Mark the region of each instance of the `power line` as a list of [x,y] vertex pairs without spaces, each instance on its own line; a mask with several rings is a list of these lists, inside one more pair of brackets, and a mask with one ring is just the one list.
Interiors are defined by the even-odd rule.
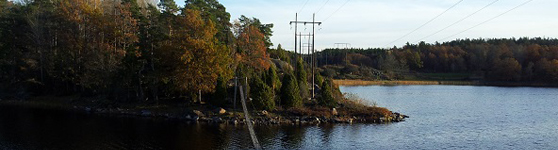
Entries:
[[329,1],[330,0],[327,0],[318,10],[316,13],[319,13],[325,6]]
[[306,5],[309,1],[310,0],[307,0],[303,5],[299,11],[297,12],[299,13],[304,9]]
[[453,8],[462,2],[464,0],[459,0],[459,1],[444,11],[428,21],[417,28],[408,33],[393,41],[385,45],[384,47],[389,45],[404,38],[420,29],[433,21],[450,10],[451,9]]
[[496,0],[492,2],[478,10],[459,20],[442,29],[437,31],[434,33],[429,35],[422,38],[415,42],[419,42],[423,40],[439,33],[459,23],[467,19],[481,11],[497,2],[498,1],[500,0]]
[[326,21],[336,13],[347,4],[350,0],[347,0],[344,4],[339,7],[335,12],[330,15],[325,19],[324,19],[323,23],[324,22]]
[[525,5],[530,2],[534,0],[529,0],[525,2],[506,11],[496,16],[482,22],[478,24],[467,29],[452,35],[444,38],[440,40],[437,41],[440,41],[445,40],[452,37],[460,34],[470,30],[483,24],[493,20],[506,14],[520,7]]
[[[312,18],[313,18],[311,22],[309,21],[298,21],[298,19],[296,17],[296,20],[295,21],[291,21],[290,24],[295,24],[295,32],[297,29],[296,26],[296,24],[304,24],[304,25],[308,24],[312,24],[312,35],[311,33],[312,41],[312,50],[311,48],[312,54],[312,60],[310,64],[311,64],[312,72],[312,98],[315,98],[315,76],[314,76],[316,64],[315,66],[315,57],[315,26],[316,24],[320,25],[323,23],[315,21],[315,13],[314,13]],[[296,46],[296,36],[297,36],[296,32],[295,33],[295,48]],[[302,50],[302,46],[301,47],[301,52]],[[300,40],[301,42],[302,43],[302,40]],[[303,34],[298,34],[301,35]],[[296,16],[297,17],[297,13]],[[298,58],[297,59],[298,61]]]

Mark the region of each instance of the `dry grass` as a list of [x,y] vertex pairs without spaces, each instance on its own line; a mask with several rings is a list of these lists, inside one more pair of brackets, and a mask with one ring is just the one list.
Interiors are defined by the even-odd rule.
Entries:
[[370,101],[357,96],[357,95],[349,93],[345,94],[346,99],[340,102],[340,103],[342,107],[339,108],[340,114],[352,116],[357,116],[376,117],[385,117],[389,116],[393,113],[386,108],[377,106],[376,102]]
[[322,116],[326,117],[330,117],[332,114],[330,109],[326,107],[302,107],[298,108],[290,108],[286,110],[286,112],[292,115],[299,116],[307,116],[322,117]]
[[377,85],[477,85],[481,84],[479,82],[469,81],[406,81],[402,80],[394,81],[375,81],[355,80],[334,80],[334,83],[341,86],[356,86]]

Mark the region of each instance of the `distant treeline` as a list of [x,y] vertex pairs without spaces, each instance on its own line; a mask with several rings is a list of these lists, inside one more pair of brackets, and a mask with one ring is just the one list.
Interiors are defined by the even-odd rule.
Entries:
[[[184,7],[178,7],[173,0],[161,1],[155,6],[140,0],[35,0],[16,2],[0,0],[0,97],[23,98],[30,95],[41,95],[48,94],[61,95],[76,94],[96,96],[100,95],[116,101],[157,102],[161,99],[184,99],[196,102],[200,93],[204,95],[204,101],[223,106],[232,95],[232,77],[248,77],[250,90],[258,106],[270,109],[275,108],[275,102],[288,107],[300,106],[302,99],[308,97],[308,74],[301,71],[294,72],[290,60],[291,54],[285,51],[279,51],[289,58],[289,62],[271,60],[267,51],[271,44],[270,40],[273,24],[262,24],[257,18],[248,18],[244,16],[231,23],[230,16],[223,5],[216,0],[186,0]],[[284,64],[279,70],[276,64]],[[281,89],[281,85],[290,87]],[[280,93],[289,93],[283,97]]]
[[512,38],[510,39],[468,39],[458,40],[442,43],[428,44],[423,42],[416,44],[408,44],[399,48],[396,47],[388,49],[327,49],[319,53],[317,58],[319,65],[324,69],[322,73],[328,76],[344,78],[350,78],[357,74],[357,78],[380,79],[396,79],[405,78],[405,74],[409,74],[413,72],[430,73],[467,73],[471,74],[470,80],[503,81],[541,82],[558,83],[558,39],[542,38]]

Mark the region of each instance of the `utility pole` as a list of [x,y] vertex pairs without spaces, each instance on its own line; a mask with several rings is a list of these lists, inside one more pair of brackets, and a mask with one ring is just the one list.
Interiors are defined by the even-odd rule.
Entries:
[[303,57],[303,61],[308,62],[309,60],[309,56],[308,58],[309,55],[308,54],[311,54],[309,53],[310,47],[310,43],[302,43],[302,46],[307,49],[307,56],[308,55],[307,57]]
[[[314,36],[311,33],[305,34],[300,33],[299,36],[300,40],[299,43],[301,43],[301,47],[300,47],[299,51],[302,51],[303,47],[306,47],[307,48],[307,54],[309,57],[311,53],[310,52],[311,45],[309,44],[312,44],[310,40],[311,38],[309,37]],[[303,43],[302,42],[302,37],[308,37],[308,43]],[[310,62],[310,58],[304,59],[306,58],[302,57],[304,61]],[[304,52],[301,52],[301,56],[303,53]],[[304,45],[306,44],[306,46]]]
[[235,84],[234,93],[234,103],[233,101],[234,110],[236,110],[236,106],[237,100],[236,102],[237,97],[237,93],[238,81],[238,77],[234,77],[234,86]]
[[335,46],[337,46],[335,47],[339,49],[339,47],[344,45],[346,47],[343,49],[348,49],[349,46],[350,48],[350,43],[334,43]]
[[[315,63],[314,65],[315,61],[315,53],[314,42],[315,38],[316,37],[312,36],[312,62],[311,60],[312,64],[312,98],[315,98]],[[315,24],[312,24],[312,30],[314,36],[315,33]],[[315,12],[313,15],[313,21],[311,22],[315,22]]]
[[[299,51],[301,59],[300,57],[301,60],[302,58],[302,33],[297,34],[299,35],[299,40],[300,38],[299,43]],[[298,63],[298,59],[296,60],[297,62],[295,63]],[[304,68],[304,66],[301,67]]]
[[[310,44],[314,45],[312,44],[314,43],[310,43],[311,41],[310,42],[310,37],[308,39],[308,43],[307,47],[308,45],[307,50],[307,54],[310,55],[310,51],[311,45]],[[310,62],[311,62],[309,57],[308,60]],[[308,35],[310,36],[311,34],[309,33]]]
[[[295,51],[295,59],[294,63],[295,67],[294,70],[296,70],[297,66],[296,67],[298,59],[297,48],[297,31],[298,33],[297,29],[298,25],[299,24],[295,23],[295,39],[294,43]],[[295,13],[295,22],[298,22],[298,13]],[[292,24],[292,20],[291,23],[289,24]]]
[[[290,24],[295,24],[295,52],[296,50],[296,41],[297,41],[296,37],[297,31],[296,24],[304,24],[304,25],[308,24],[312,24],[312,46],[312,50],[311,58],[312,62],[309,64],[311,64],[312,74],[312,98],[316,97],[315,96],[315,85],[314,87],[315,81],[315,62],[315,46],[315,26],[316,24],[320,25],[323,23],[321,22],[316,22],[315,19],[315,14],[313,14],[313,20],[311,21],[298,21],[297,17],[295,21],[291,21]],[[299,14],[296,14],[296,18],[298,15]]]
[[348,56],[347,51],[349,46],[350,48],[350,43],[334,43],[334,44],[337,48],[338,50],[339,48],[339,46],[344,45],[345,46],[344,50],[345,48],[345,59],[346,63],[348,60]]

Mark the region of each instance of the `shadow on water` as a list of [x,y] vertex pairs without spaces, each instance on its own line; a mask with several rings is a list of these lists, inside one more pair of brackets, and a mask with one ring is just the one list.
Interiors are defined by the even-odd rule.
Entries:
[[[373,99],[380,105],[412,116],[406,122],[387,124],[324,124],[308,126],[255,126],[256,135],[264,149],[488,149],[558,149],[558,121],[554,116],[558,113],[556,97],[558,96],[558,89],[550,88],[514,88],[463,86],[372,86],[368,87],[346,87],[341,89],[345,92],[353,92],[364,98]],[[0,149],[253,149],[249,133],[244,125],[225,125],[197,124],[171,120],[69,113],[68,112],[11,106],[0,106]]]
[[[248,131],[243,125],[207,124],[199,124],[160,119],[114,116],[104,116],[93,114],[70,113],[62,111],[14,106],[0,106],[0,149],[126,149],[249,149],[253,148]],[[303,127],[299,126],[255,126],[256,132],[264,148],[269,149],[298,149],[309,146],[305,145],[306,129],[313,129],[318,126]],[[323,141],[329,141],[333,125],[322,126],[318,129],[325,131],[322,135]]]
[[[0,149],[7,149],[136,149],[253,149],[248,130],[242,125],[229,125],[197,124],[170,120],[115,116],[105,116],[93,114],[70,113],[62,111],[12,106],[0,106]],[[333,141],[336,125],[330,124],[323,124],[316,126],[255,126],[256,133],[264,149],[303,149],[320,147],[321,148],[336,147],[328,143]],[[350,132],[360,132],[356,128]]]

